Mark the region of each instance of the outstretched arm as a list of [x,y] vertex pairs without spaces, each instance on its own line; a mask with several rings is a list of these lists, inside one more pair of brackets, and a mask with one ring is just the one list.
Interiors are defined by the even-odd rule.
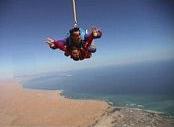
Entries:
[[67,49],[65,44],[65,40],[55,40],[49,37],[47,38],[47,42],[50,48],[55,49],[59,49],[63,51],[66,51]]
[[84,44],[84,49],[88,49],[91,45],[94,38],[92,32],[88,37],[85,43]]
[[84,44],[84,48],[87,49],[91,46],[93,39],[100,38],[102,36],[102,32],[100,30],[94,29],[93,29],[91,33],[86,37],[86,43]]

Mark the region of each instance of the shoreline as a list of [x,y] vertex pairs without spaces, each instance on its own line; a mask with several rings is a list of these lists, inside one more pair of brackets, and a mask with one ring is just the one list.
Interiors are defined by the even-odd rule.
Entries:
[[129,127],[173,127],[174,125],[174,119],[168,118],[169,117],[160,116],[162,115],[157,113],[151,112],[145,112],[147,111],[132,108],[130,109],[126,107],[111,107],[106,114],[103,115],[99,121],[97,121],[94,127]]
[[45,90],[25,88],[24,89],[23,85],[16,81],[10,81],[4,82],[0,82],[0,126],[8,127],[12,127],[16,126],[21,127],[26,127],[28,126],[33,127],[37,126],[50,127],[54,127],[58,126],[65,127],[118,127],[138,127],[142,126],[151,127],[174,127],[174,119],[169,117],[164,116],[159,112],[137,108],[123,107],[113,106],[112,102],[107,101],[103,99],[104,100],[84,99],[75,99],[64,95],[63,90]]
[[[164,127],[162,126],[169,127],[173,127],[174,125],[174,116],[170,115],[166,113],[152,110],[144,109],[136,107],[116,106],[113,105],[113,102],[103,99],[99,100],[95,99],[77,99],[69,96],[65,96],[63,90],[58,90],[58,92],[62,97],[70,99],[80,100],[89,100],[102,101],[106,102],[108,106],[104,113],[100,116],[100,118],[93,123],[91,127],[118,127],[116,126],[120,127],[120,125],[121,123],[121,127],[133,127],[146,126],[146,125],[149,127],[156,127],[157,124],[158,126],[159,127]],[[147,119],[151,118],[153,120],[149,121],[143,120],[141,118],[140,122],[134,121],[137,124],[130,123],[132,124],[127,124],[124,120],[124,122],[117,124],[118,121],[117,121],[115,116],[113,115],[117,114],[118,111],[122,111],[120,110],[127,111],[128,111],[129,116],[127,116],[129,120],[129,122],[132,121],[131,118],[129,118],[133,112],[138,112],[142,115],[143,114],[146,118],[143,119]],[[122,114],[121,116],[119,113],[119,117],[121,117],[124,115],[126,116],[126,114]],[[102,122],[105,121],[106,123],[106,124]],[[143,106],[142,104],[141,106]],[[139,115],[138,117],[140,117]],[[108,123],[109,121],[109,125]],[[112,117],[113,116],[115,117]]]
[[4,82],[0,82],[0,126],[7,127],[15,127],[13,126],[22,127],[29,127],[27,126],[34,127],[38,126],[47,127],[58,127],[56,126],[65,127],[85,127],[92,126],[100,117],[105,111],[108,107],[107,103],[106,102],[91,100],[77,100],[65,98],[65,97],[61,95],[56,91],[49,90],[45,91],[41,90],[34,90],[23,88],[21,84],[20,84],[16,81],[8,81]]
[[[95,120],[90,126],[91,127],[120,127],[121,124],[121,127],[138,127],[142,126],[153,127],[173,127],[174,125],[174,117],[166,113],[157,111],[144,109],[136,107],[116,106],[113,105],[113,102],[103,99],[99,100],[95,99],[79,98],[72,98],[74,97],[64,95],[64,90],[56,90],[61,97],[65,98],[80,101],[91,101],[89,100],[106,102],[108,106],[105,110],[100,116],[100,118]],[[140,119],[138,120],[132,119],[132,114],[136,115],[137,119]],[[119,120],[121,119],[125,119],[123,121]],[[140,117],[141,117],[141,119],[137,118]],[[126,119],[123,118],[126,117]],[[143,105],[139,106],[140,107]],[[152,120],[149,120],[150,119]]]
[[64,90],[55,90],[58,91],[59,94],[65,98],[79,100],[90,100],[99,101],[103,101],[107,103],[109,107],[118,108],[125,108],[130,109],[141,110],[145,112],[158,114],[159,115],[165,116],[165,117],[174,119],[174,116],[167,113],[154,110],[141,108],[141,107],[145,107],[142,105],[137,105],[137,107],[132,107],[132,105],[124,106],[117,106],[113,104],[113,102],[106,99],[93,99],[89,98],[91,99],[83,98],[75,98],[70,96],[66,96],[64,93]]
[[[108,105],[108,107],[98,120],[95,121],[92,127],[130,127],[138,127],[142,126],[153,127],[173,127],[174,125],[174,116],[171,115],[164,112],[161,112],[153,110],[144,109],[136,107],[116,106],[113,105],[113,102],[103,99],[98,101],[105,101]],[[139,118],[137,117],[141,117],[141,119],[137,121],[131,118],[132,113],[135,113],[136,111],[137,119]],[[125,120],[123,121],[118,123],[119,119],[121,119],[117,117],[125,117],[125,115],[127,120]],[[62,96],[63,96],[70,99],[76,99],[76,98],[65,96],[63,92],[61,91]],[[83,99],[79,99],[76,100],[90,100],[92,99]],[[124,113],[120,113],[119,114],[117,113],[121,111]],[[98,99],[94,99],[92,100],[97,100]],[[129,123],[130,121],[133,123]],[[105,121],[105,123],[102,122]],[[142,117],[143,115],[143,119]],[[128,120],[129,122],[127,122]],[[152,120],[149,120],[150,119]]]

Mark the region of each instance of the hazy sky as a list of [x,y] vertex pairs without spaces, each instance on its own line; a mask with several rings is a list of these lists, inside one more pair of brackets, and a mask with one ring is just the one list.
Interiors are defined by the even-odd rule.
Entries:
[[38,73],[57,70],[58,71],[67,70],[107,65],[129,64],[131,63],[152,61],[172,59],[174,58],[174,5],[174,0],[77,0],[77,11],[79,26],[86,29],[92,26],[97,26],[103,30],[103,37],[95,41],[97,46],[97,51],[90,60],[85,60],[80,62],[76,62],[64,56],[61,51],[54,51],[48,48],[48,47],[43,41],[49,36],[50,36],[56,39],[63,39],[73,24],[72,9],[72,0],[1,0],[0,5],[0,75],[9,76],[10,78],[13,74],[34,73]]

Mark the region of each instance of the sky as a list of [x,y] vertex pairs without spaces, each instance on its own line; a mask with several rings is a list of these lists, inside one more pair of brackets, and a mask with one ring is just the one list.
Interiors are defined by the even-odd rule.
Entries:
[[102,38],[94,41],[97,47],[97,51],[90,59],[78,62],[64,56],[62,51],[52,50],[44,42],[48,36],[57,39],[61,39],[65,38],[69,30],[73,25],[72,0],[1,0],[0,4],[0,73],[1,77],[12,77],[15,75],[34,74],[55,71],[63,71],[76,69],[87,68],[109,65],[118,65],[131,64],[139,62],[160,61],[169,60],[174,58],[174,1],[172,0],[96,0],[76,0],[77,8],[77,15],[78,25],[84,29],[88,29],[95,26],[101,29],[103,33]]

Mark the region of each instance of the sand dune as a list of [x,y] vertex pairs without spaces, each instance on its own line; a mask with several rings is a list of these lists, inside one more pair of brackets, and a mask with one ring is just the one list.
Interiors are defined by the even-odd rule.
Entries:
[[16,81],[4,81],[0,82],[0,127],[85,127],[90,126],[95,123],[106,110],[108,108],[108,104],[106,102],[89,100],[76,100],[65,98],[59,94],[58,93],[57,91],[47,91],[35,90],[23,89],[21,84],[20,84]]

